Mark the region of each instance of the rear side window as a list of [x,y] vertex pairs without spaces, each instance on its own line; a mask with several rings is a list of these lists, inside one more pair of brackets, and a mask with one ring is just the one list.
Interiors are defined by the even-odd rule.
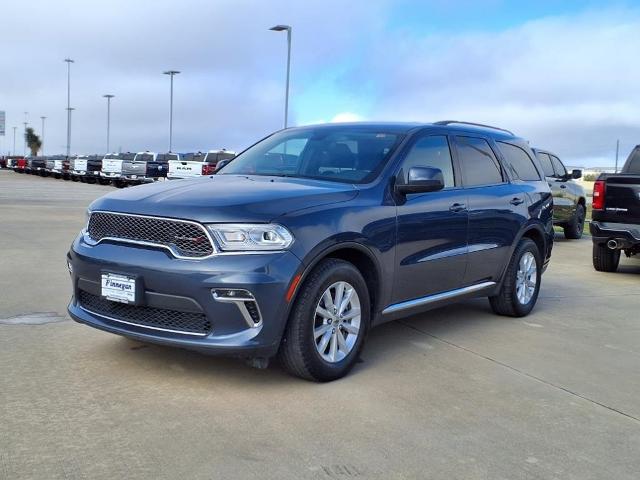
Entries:
[[625,167],[624,173],[640,174],[640,148],[635,148],[630,155]]
[[555,175],[550,156],[547,153],[537,152],[537,157],[540,162],[543,169],[544,174],[548,177],[552,177]]
[[465,183],[465,186],[474,186],[498,184],[503,182],[503,177],[500,165],[489,144],[485,139],[475,137],[455,136],[456,148],[460,161],[460,165]]
[[418,140],[413,146],[403,161],[401,174],[406,182],[409,169],[416,166],[425,167],[433,167],[441,170],[445,181],[445,188],[455,186],[454,173],[449,145],[446,136],[427,136]]
[[566,169],[565,168],[561,161],[556,157],[552,155],[551,157],[554,169],[557,177],[561,178],[567,175]]
[[498,145],[506,160],[506,168],[511,172],[514,177],[524,181],[536,181],[540,180],[540,175],[531,158],[525,150],[517,146],[502,142],[497,142]]

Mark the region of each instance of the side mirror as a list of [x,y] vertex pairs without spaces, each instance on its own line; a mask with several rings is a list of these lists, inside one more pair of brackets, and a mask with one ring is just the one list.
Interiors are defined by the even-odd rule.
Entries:
[[231,159],[225,159],[219,161],[216,166],[215,172],[217,172],[227,165],[229,163],[233,160]]
[[402,194],[421,193],[436,191],[440,190],[444,188],[444,179],[441,169],[430,167],[422,167],[416,166],[409,169],[406,183],[396,183],[396,190]]
[[573,169],[570,176],[572,179],[578,179],[582,178],[582,170],[578,169]]

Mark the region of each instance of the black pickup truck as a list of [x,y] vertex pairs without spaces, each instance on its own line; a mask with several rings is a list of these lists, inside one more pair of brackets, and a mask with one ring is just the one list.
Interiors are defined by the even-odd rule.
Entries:
[[617,270],[622,250],[628,258],[640,253],[640,144],[633,149],[620,173],[610,174],[601,174],[594,184],[592,221],[590,227],[593,243],[593,265],[597,271],[613,272]]

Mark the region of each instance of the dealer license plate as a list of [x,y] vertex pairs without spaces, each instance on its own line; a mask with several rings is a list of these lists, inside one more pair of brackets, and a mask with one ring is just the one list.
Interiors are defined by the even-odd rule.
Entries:
[[136,293],[136,282],[134,277],[110,273],[102,273],[101,291],[101,295],[109,300],[124,303],[135,303]]

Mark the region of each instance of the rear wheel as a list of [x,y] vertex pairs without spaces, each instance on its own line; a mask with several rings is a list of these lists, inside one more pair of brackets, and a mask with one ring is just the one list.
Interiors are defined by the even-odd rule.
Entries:
[[585,219],[585,207],[581,204],[577,204],[576,210],[572,219],[564,227],[564,232],[565,238],[570,239],[580,239],[583,234]]
[[519,243],[510,261],[499,293],[495,296],[489,298],[492,309],[497,314],[516,317],[522,317],[530,313],[537,301],[540,286],[542,265],[540,252],[535,242],[528,238],[523,238]]
[[606,245],[594,243],[593,246],[593,265],[595,270],[605,272],[615,272],[618,267],[620,259],[620,250],[611,250]]
[[299,377],[316,381],[331,381],[342,377],[348,373],[355,364],[363,345],[370,321],[370,297],[365,281],[355,266],[348,262],[337,259],[325,259],[315,268],[301,288],[293,308],[279,352],[280,361],[286,370]]

